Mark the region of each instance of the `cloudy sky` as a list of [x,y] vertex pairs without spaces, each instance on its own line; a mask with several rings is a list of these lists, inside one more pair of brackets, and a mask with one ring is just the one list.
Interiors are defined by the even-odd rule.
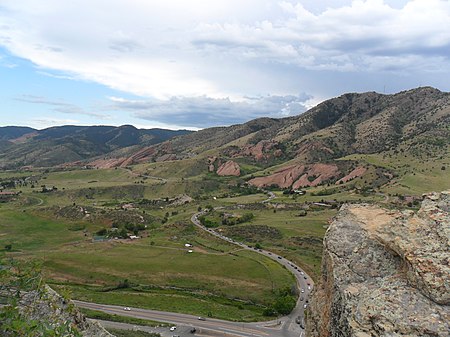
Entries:
[[262,116],[280,117],[298,114],[326,99],[348,92],[376,91],[382,93],[392,93],[420,86],[429,85],[450,92],[450,0],[283,0],[73,0],[0,0],[0,125],[25,125],[38,128],[66,124],[102,124],[111,125],[132,124],[140,127],[197,128],[238,123]]

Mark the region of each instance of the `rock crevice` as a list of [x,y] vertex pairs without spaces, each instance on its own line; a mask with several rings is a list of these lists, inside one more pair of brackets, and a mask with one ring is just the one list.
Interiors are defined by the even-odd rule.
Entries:
[[330,226],[324,239],[324,253],[322,265],[322,278],[312,297],[307,326],[307,336],[353,336],[357,337],[374,336],[449,336],[450,308],[450,255],[449,250],[450,232],[450,192],[426,194],[421,209],[416,213],[409,211],[393,211],[370,205],[345,205]]

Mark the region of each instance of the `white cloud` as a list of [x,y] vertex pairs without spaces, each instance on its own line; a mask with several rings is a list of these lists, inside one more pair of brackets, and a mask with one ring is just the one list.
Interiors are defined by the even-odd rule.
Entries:
[[54,126],[67,125],[77,125],[81,123],[77,120],[71,119],[62,119],[51,117],[44,116],[39,118],[31,119],[30,122],[29,126],[37,129],[41,129]]
[[79,115],[84,115],[101,119],[107,119],[111,117],[107,115],[94,112],[86,111],[78,106],[76,105],[56,100],[51,100],[47,98],[41,96],[27,95],[23,95],[15,99],[18,101],[29,103],[36,104],[51,106],[54,111],[59,113]]
[[[394,91],[417,86],[424,77],[432,80],[431,85],[448,87],[450,44],[450,1],[434,0],[305,0],[301,1],[255,0],[155,0],[65,1],[3,0],[0,9],[0,44],[12,54],[33,61],[39,72],[58,77],[91,81],[144,98],[133,103],[146,105],[142,110],[116,101],[114,108],[121,108],[143,119],[156,118],[165,124],[170,116],[183,125],[201,126],[245,120],[264,114],[275,116],[292,114],[295,108],[282,109],[279,102],[270,105],[266,97],[253,104],[244,96],[267,97],[283,97],[306,91],[316,98],[327,98],[345,91],[376,90],[387,80]],[[62,113],[93,114],[79,108],[47,104]],[[56,76],[51,74],[52,69],[58,71]],[[300,106],[307,104],[300,99]]]
[[152,121],[157,120],[166,123],[172,123],[194,127],[204,127],[218,125],[226,125],[248,121],[247,120],[262,117],[271,117],[276,118],[296,115],[305,111],[308,103],[311,97],[305,94],[298,95],[280,96],[248,97],[240,101],[233,101],[228,98],[216,99],[205,96],[189,97],[172,97],[168,100],[129,100],[119,97],[110,97],[111,104],[103,108],[106,110],[114,110],[131,111],[135,117]]
[[[398,69],[409,70],[417,66],[418,59],[422,70],[435,71],[434,62],[430,62],[430,56],[441,65],[444,63],[449,64],[450,46],[450,2],[439,0],[414,0],[399,8],[393,8],[381,0],[370,0],[364,1],[356,0],[349,5],[338,8],[328,9],[318,14],[314,14],[306,9],[301,3],[281,2],[280,6],[285,10],[288,16],[285,20],[277,22],[260,21],[253,25],[231,24],[203,24],[198,26],[198,33],[194,43],[209,48],[213,47],[230,55],[236,55],[252,58],[259,58],[296,65],[310,69],[352,71],[378,71],[383,68],[376,61],[388,57],[400,61]],[[402,62],[405,57],[414,58],[414,62]]]

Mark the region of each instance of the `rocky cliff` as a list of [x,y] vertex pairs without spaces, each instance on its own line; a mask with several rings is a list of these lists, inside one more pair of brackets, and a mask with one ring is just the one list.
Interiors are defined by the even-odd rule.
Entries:
[[307,336],[353,336],[357,337],[382,336],[450,336],[450,192],[428,194],[425,198],[419,212],[391,210],[369,205],[345,205],[329,227],[324,240],[324,252],[322,266],[322,278],[311,299],[311,305],[308,311]]
[[27,321],[29,326],[21,330],[19,326],[19,321],[13,324],[8,324],[8,315],[4,316],[7,329],[4,325],[0,324],[0,335],[5,337],[22,336],[67,336],[100,337],[115,337],[107,331],[96,321],[86,319],[75,306],[73,302],[61,296],[49,287],[44,285],[42,288],[28,292],[24,292],[21,294],[18,307],[22,320]]

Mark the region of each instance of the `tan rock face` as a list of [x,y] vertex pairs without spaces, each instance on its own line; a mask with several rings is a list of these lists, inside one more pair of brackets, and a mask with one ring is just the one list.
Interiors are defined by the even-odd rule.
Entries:
[[221,176],[240,176],[240,167],[236,162],[232,161],[228,161],[223,164],[217,169],[217,174]]
[[449,249],[450,233],[450,193],[432,194],[425,199],[419,212],[386,210],[376,206],[362,205],[344,206],[327,231],[324,241],[324,252],[322,268],[322,278],[312,297],[306,336],[449,336],[450,326],[450,253]]

